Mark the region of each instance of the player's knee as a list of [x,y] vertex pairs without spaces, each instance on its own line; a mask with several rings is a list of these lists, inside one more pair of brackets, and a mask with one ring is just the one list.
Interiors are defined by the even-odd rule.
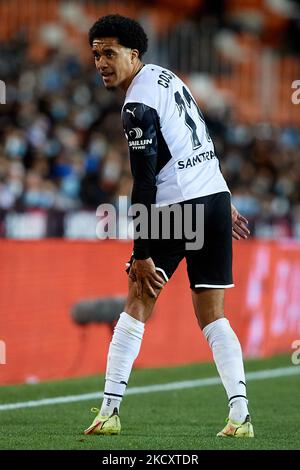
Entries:
[[202,330],[208,325],[213,322],[222,318],[224,318],[224,313],[222,312],[210,310],[211,311],[205,311],[197,315],[197,319],[200,327]]
[[125,311],[127,312],[135,318],[140,321],[145,322],[148,320],[152,313],[156,300],[156,298],[148,296],[147,294],[143,293],[142,297],[139,297],[136,292],[128,298],[125,307]]
[[163,285],[159,287],[157,286],[156,285],[153,289],[154,296],[152,293],[146,292],[146,296],[147,294],[150,298],[154,299],[154,303],[157,300],[160,294],[164,287],[165,283]]

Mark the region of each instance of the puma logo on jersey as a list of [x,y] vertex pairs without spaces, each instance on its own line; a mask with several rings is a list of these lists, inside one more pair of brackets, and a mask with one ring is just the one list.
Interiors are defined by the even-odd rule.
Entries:
[[134,113],[136,109],[136,107],[132,110],[131,110],[127,108],[126,111],[127,112],[133,115],[134,118],[135,116],[135,114]]

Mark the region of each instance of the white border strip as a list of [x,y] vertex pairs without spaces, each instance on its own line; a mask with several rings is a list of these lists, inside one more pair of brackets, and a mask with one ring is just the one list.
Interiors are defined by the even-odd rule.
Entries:
[[234,287],[234,284],[224,285],[217,285],[201,284],[197,284],[193,287],[197,288],[201,287],[210,288],[229,288]]
[[156,271],[158,271],[162,273],[166,281],[167,283],[169,279],[165,272],[162,268],[156,267],[155,266]]
[[[207,378],[194,380],[175,382],[138,387],[131,387],[127,389],[126,396],[144,394],[158,392],[164,392],[172,390],[181,390],[191,388],[196,388],[213,385],[221,383],[219,377]],[[38,407],[42,406],[76,402],[91,400],[103,398],[103,393],[97,392],[84,394],[64,396],[24,402],[12,403],[0,405],[0,411],[13,410],[17,409]],[[249,372],[246,376],[247,381],[256,380],[263,380],[271,378],[278,378],[287,376],[300,375],[300,366],[293,366],[291,367],[271,369],[253,372]]]

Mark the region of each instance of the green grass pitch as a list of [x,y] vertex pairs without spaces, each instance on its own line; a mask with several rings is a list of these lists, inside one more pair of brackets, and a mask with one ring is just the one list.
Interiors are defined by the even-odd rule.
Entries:
[[[293,366],[290,356],[280,356],[265,360],[249,360],[245,362],[246,372],[264,370],[282,367],[294,367],[298,369],[299,374],[261,380],[252,380],[248,382],[248,395],[255,435],[255,439],[217,439],[216,434],[223,426],[228,412],[226,396],[222,385],[217,385],[135,395],[129,395],[124,398],[121,409],[122,432],[120,436],[84,436],[82,431],[91,424],[93,416],[90,412],[91,406],[100,406],[100,400],[83,401],[21,409],[0,411],[0,449],[31,449],[128,450],[132,449],[159,450],[244,449],[300,449],[299,392],[300,388],[300,366]],[[0,404],[19,402],[102,391],[104,381],[102,376],[42,383],[34,385],[4,386],[0,388]],[[134,369],[128,387],[136,387],[212,377],[217,375],[214,364],[194,364],[175,368],[153,369]]]

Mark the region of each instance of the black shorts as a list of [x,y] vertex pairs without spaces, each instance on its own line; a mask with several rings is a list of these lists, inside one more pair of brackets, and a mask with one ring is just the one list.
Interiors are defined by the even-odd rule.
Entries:
[[[178,203],[184,212],[186,203],[190,205],[193,217],[195,217],[196,204],[203,204],[204,208],[204,242],[202,248],[198,249],[187,249],[186,244],[192,241],[186,238],[184,229],[182,239],[153,239],[150,240],[150,255],[155,265],[158,272],[161,272],[166,281],[170,279],[180,262],[185,257],[187,265],[187,270],[191,288],[226,288],[233,287],[232,268],[232,235],[231,202],[230,194],[226,191]],[[127,274],[135,258],[131,257],[130,261],[127,264]],[[196,228],[195,221],[193,220],[193,227]]]

